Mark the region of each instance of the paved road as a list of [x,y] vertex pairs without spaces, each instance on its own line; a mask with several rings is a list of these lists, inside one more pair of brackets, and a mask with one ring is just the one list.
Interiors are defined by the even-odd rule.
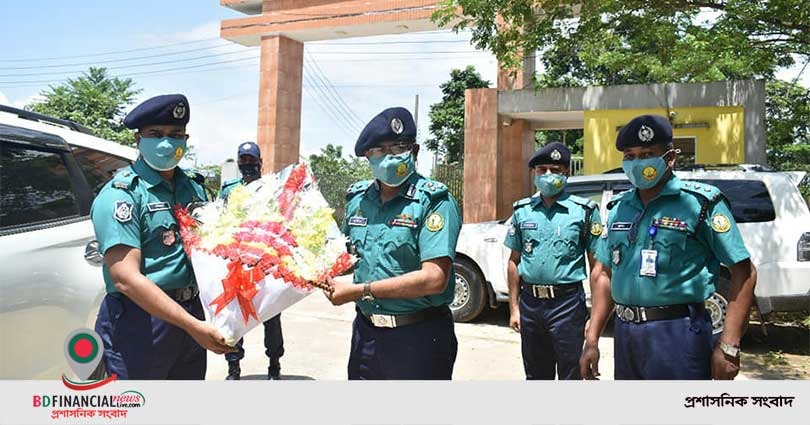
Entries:
[[[321,293],[316,291],[311,295],[282,313],[282,324],[285,342],[285,354],[282,360],[282,378],[290,379],[345,380],[351,332],[351,323],[355,314],[353,304],[336,307],[332,306]],[[454,373],[455,380],[521,380],[525,378],[521,361],[519,335],[506,326],[508,310],[504,307],[486,312],[476,323],[456,324],[456,333],[460,344]],[[263,332],[260,326],[245,337],[246,357],[241,363],[243,379],[266,379],[267,359],[264,354]],[[613,379],[613,342],[611,337],[607,336],[600,339],[600,348],[602,355],[600,370],[603,379]],[[227,373],[227,364],[223,357],[209,353],[207,380],[223,380]]]

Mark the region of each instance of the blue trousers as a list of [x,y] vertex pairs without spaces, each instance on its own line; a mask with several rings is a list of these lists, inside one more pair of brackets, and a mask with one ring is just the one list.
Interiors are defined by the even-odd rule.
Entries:
[[452,316],[448,308],[447,315],[396,328],[375,328],[366,317],[359,313],[354,320],[350,356],[348,366],[348,379],[355,380],[451,380],[457,352],[457,343]]
[[615,380],[705,380],[711,378],[712,332],[711,319],[702,304],[692,304],[690,308],[690,317],[639,323],[625,322],[617,318],[614,320]]
[[[206,351],[184,331],[177,327],[152,316],[126,297],[118,297],[107,295],[102,302],[95,325],[95,330],[101,337],[104,347],[103,358],[108,374],[116,373],[119,379],[154,379],[201,380],[205,378],[206,368]],[[194,317],[204,321],[204,315],[199,297],[179,304]]]
[[562,380],[580,380],[579,361],[583,349],[585,324],[588,317],[584,291],[578,282],[579,287],[577,291],[562,295],[553,299],[539,299],[521,289],[519,301],[521,344],[524,369],[527,380],[553,380],[556,376]]
[[[265,353],[268,358],[276,361],[284,355],[283,338],[281,325],[280,314],[279,314],[263,322],[264,330],[264,344],[266,349]],[[244,358],[245,351],[243,347],[243,337],[236,343],[237,352],[229,353],[225,354],[225,357],[228,362],[239,361]]]

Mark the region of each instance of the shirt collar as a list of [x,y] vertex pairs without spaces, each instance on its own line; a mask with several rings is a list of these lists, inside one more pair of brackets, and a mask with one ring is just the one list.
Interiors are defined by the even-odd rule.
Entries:
[[[680,193],[681,185],[681,181],[673,174],[672,174],[665,183],[661,191],[656,199],[662,196],[669,196],[676,195]],[[630,202],[640,208],[638,209],[644,209],[638,193],[639,188],[634,188],[632,194],[629,198]]]
[[[420,175],[415,171],[406,181],[399,186],[399,190],[398,197],[403,197],[411,200],[416,199],[416,182],[420,179]],[[376,178],[369,188],[368,193],[374,197],[379,199],[380,183]]]
[[[561,195],[557,198],[554,204],[552,204],[550,209],[554,207],[555,205],[567,209],[571,201],[569,201],[570,193],[563,191]],[[539,206],[545,209],[545,204],[542,200],[542,196],[538,193],[532,197],[532,208],[536,210]]]
[[[133,165],[133,169],[143,181],[145,181],[150,189],[165,182],[162,176],[155,170],[145,163],[142,157],[139,157]],[[174,181],[176,185],[182,184],[183,180],[188,178],[183,170],[179,167],[175,167],[174,177]]]

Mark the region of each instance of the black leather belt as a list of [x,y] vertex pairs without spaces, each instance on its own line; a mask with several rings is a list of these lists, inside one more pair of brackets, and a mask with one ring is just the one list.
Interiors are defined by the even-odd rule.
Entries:
[[[690,316],[689,304],[683,304],[653,307],[641,307],[627,306],[616,304],[615,308],[616,316],[621,320],[625,322],[641,323],[649,321],[666,320],[680,318]],[[699,309],[702,308],[702,304],[695,304],[695,307]]]
[[357,312],[371,323],[371,325],[378,328],[395,328],[410,325],[434,318],[445,317],[453,317],[449,307],[445,306],[431,307],[413,313],[393,315],[375,314],[364,314],[358,307]]
[[521,290],[537,298],[544,299],[552,299],[560,297],[560,296],[576,292],[581,288],[581,283],[550,285],[543,285],[521,282]]
[[[199,295],[199,291],[198,286],[194,285],[181,288],[165,290],[164,291],[168,296],[177,302],[180,303],[186,302],[193,299]],[[121,299],[127,298],[125,295],[119,292],[110,293],[111,296]]]

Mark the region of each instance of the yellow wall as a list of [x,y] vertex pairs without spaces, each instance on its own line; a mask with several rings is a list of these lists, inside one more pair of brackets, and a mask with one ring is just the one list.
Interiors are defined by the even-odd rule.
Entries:
[[[673,109],[677,114],[673,124],[702,123],[709,123],[709,128],[683,128],[674,130],[674,137],[695,137],[696,151],[696,163],[703,164],[744,163],[744,127],[742,107],[687,107]],[[657,114],[666,116],[666,109],[651,109],[596,110],[584,111],[584,174],[597,174],[612,169],[621,167],[622,154],[614,148],[618,132],[617,128],[626,124],[636,116],[646,114]]]

